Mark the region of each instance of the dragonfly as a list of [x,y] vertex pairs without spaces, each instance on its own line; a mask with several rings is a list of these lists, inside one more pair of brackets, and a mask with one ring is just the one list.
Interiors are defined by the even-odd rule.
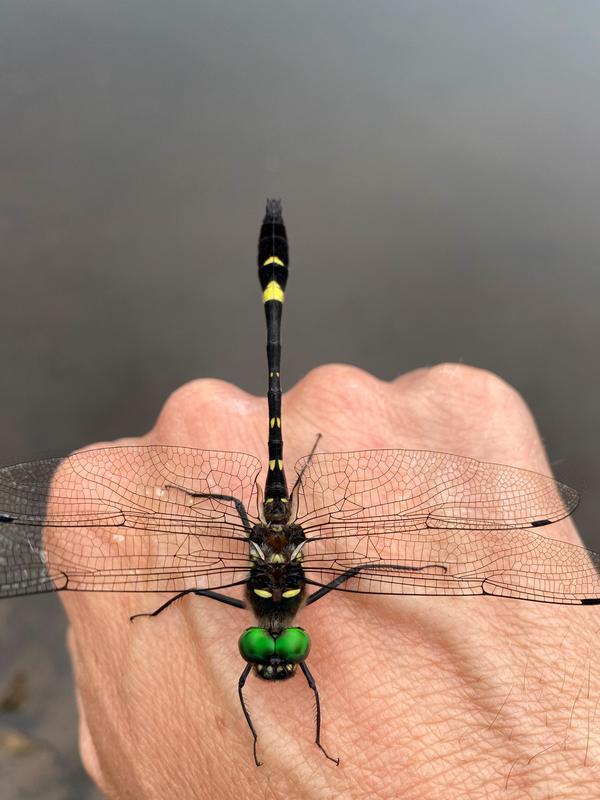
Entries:
[[[262,460],[250,454],[169,446],[118,446],[84,450],[62,458],[36,461],[0,468],[0,598],[56,591],[154,592],[172,595],[151,613],[134,615],[156,617],[186,595],[197,595],[253,612],[256,624],[242,631],[238,645],[244,666],[237,685],[241,709],[252,735],[254,761],[258,767],[257,736],[243,690],[251,673],[263,681],[283,681],[302,673],[316,701],[315,743],[332,762],[339,763],[322,745],[320,696],[307,662],[311,644],[308,632],[296,623],[298,612],[334,591],[383,595],[482,596],[574,605],[600,604],[600,555],[576,545],[543,537],[538,530],[570,515],[578,505],[578,492],[547,475],[443,452],[391,449],[328,453],[318,451],[319,436],[309,454],[297,462],[291,491],[284,470],[281,399],[281,319],[289,268],[289,246],[280,200],[268,200],[258,242],[258,273],[266,318],[268,382],[268,467],[263,491],[258,481]],[[243,586],[243,599],[227,594],[227,588]]]

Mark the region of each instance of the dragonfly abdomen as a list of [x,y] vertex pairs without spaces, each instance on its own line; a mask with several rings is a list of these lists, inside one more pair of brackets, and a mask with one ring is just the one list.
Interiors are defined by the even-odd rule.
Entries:
[[283,445],[281,419],[281,385],[280,374],[281,352],[281,319],[284,296],[288,275],[288,245],[286,231],[282,216],[281,201],[268,200],[264,219],[260,230],[258,248],[258,275],[263,294],[267,329],[268,393],[267,392],[269,415],[268,446],[269,466],[265,488],[264,508],[266,519],[286,521],[289,517],[289,498],[283,463]]

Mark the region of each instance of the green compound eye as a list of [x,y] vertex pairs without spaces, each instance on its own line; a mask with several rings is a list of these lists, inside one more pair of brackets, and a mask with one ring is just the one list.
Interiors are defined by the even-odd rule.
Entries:
[[264,663],[275,654],[276,647],[274,639],[268,631],[259,627],[252,627],[247,629],[240,637],[238,644],[240,653],[243,659],[250,663]]
[[282,632],[274,641],[276,655],[285,660],[292,663],[296,663],[302,661],[308,656],[310,649],[310,640],[308,635],[303,628],[296,627],[284,629]]

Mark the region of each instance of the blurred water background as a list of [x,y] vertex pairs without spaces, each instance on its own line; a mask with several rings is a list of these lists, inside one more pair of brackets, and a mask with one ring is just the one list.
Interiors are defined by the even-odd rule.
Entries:
[[[255,271],[255,240],[266,195],[283,196],[292,250],[292,272],[285,314],[285,375],[288,388],[317,363],[352,362],[385,379],[425,364],[457,359],[496,371],[521,390],[534,411],[558,477],[581,489],[584,499],[576,520],[588,545],[600,547],[599,518],[600,164],[600,8],[593,2],[430,2],[233,0],[3,0],[0,4],[0,375],[0,462],[5,463],[62,454],[90,442],[146,432],[171,390],[197,376],[219,376],[257,394],[264,392],[264,326]],[[0,606],[0,693],[21,687],[19,707],[0,711],[1,799],[88,800],[99,797],[78,762],[74,701],[64,643],[65,624],[56,597],[5,600]]]

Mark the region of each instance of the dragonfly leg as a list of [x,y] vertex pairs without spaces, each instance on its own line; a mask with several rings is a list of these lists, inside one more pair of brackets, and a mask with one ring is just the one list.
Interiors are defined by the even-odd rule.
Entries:
[[195,492],[191,492],[184,488],[173,484],[168,484],[166,488],[176,488],[182,490],[191,497],[196,498],[209,498],[227,501],[229,501],[233,503],[245,529],[248,533],[252,533],[252,525],[250,521],[244,505],[241,500],[233,496],[221,494]]
[[190,589],[181,592],[173,596],[153,612],[136,614],[130,617],[130,621],[140,617],[153,617],[157,616],[169,607],[172,603],[189,594],[195,594],[199,596],[207,597],[237,608],[246,608],[245,603],[238,599],[209,590],[197,589]]
[[321,743],[321,715],[320,700],[315,680],[312,674],[304,662],[300,662],[300,667],[306,679],[309,686],[313,692],[316,704],[316,733],[315,742],[327,759],[339,766],[340,760],[329,755]]
[[[431,564],[420,567],[416,567],[407,565],[376,563],[371,563],[354,566],[314,592],[307,598],[305,605],[309,605],[320,599],[326,595],[331,591],[336,589],[348,580],[364,570],[373,569],[394,569],[400,571],[419,572],[434,568],[440,568],[445,572],[447,571],[445,565],[435,564]],[[306,583],[313,583],[313,582],[306,578]]]
[[244,715],[253,737],[253,755],[256,766],[261,766],[262,764],[257,757],[257,734],[243,696],[243,689],[252,666],[249,662],[244,669],[238,681],[238,693],[242,709]]
[[319,442],[322,437],[321,432],[316,435],[315,441],[312,447],[296,480],[289,496],[293,496],[298,487],[301,483],[304,473],[310,464],[312,460],[317,447]]

